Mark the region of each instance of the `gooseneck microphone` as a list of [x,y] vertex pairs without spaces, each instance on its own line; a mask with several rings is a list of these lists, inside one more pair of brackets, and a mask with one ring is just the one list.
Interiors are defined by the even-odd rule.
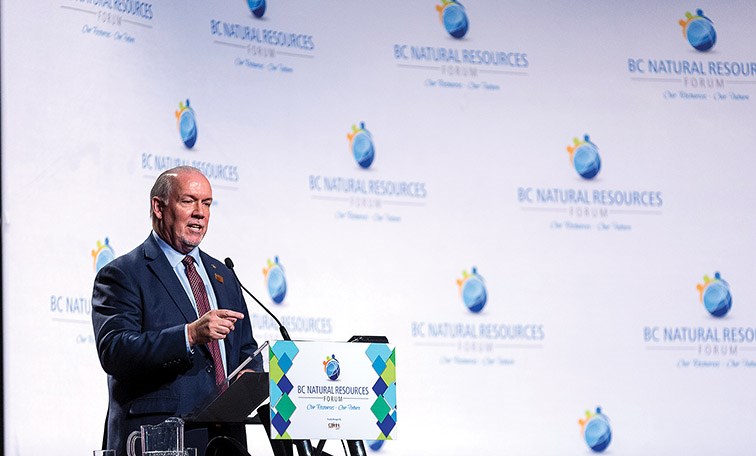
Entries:
[[274,321],[278,324],[280,332],[284,340],[291,341],[291,337],[289,336],[288,332],[284,326],[276,316],[264,305],[242,284],[237,275],[234,269],[234,263],[229,257],[224,260],[225,265],[230,269],[241,288],[243,290],[264,310],[271,316]]

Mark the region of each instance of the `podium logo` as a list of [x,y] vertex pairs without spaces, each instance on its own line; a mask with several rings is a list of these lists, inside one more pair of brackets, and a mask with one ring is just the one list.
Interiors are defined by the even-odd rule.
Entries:
[[257,18],[262,18],[266,10],[266,0],[247,0],[248,7],[253,15]]
[[703,15],[702,9],[697,9],[695,17],[690,11],[685,13],[685,19],[678,20],[682,28],[683,35],[692,47],[699,51],[704,52],[708,51],[716,44],[716,31],[711,20],[707,17]]
[[706,275],[703,278],[704,282],[696,285],[699,292],[699,299],[709,313],[713,316],[719,318],[724,317],[730,310],[732,306],[732,297],[730,287],[728,283],[722,279],[719,272],[716,271],[713,279]]
[[340,365],[334,354],[330,355],[332,356],[327,356],[323,363],[326,376],[332,381],[337,380],[340,374]]
[[574,137],[572,146],[567,146],[567,150],[570,156],[570,160],[578,174],[585,179],[591,180],[599,173],[601,166],[601,162],[597,146],[591,142],[587,133],[582,141]]
[[354,158],[361,168],[366,169],[370,167],[375,157],[375,149],[371,133],[365,129],[365,123],[361,121],[359,129],[354,125],[352,126],[352,130],[347,136],[349,142],[349,146]]
[[106,237],[103,244],[99,239],[96,244],[96,248],[91,251],[91,254],[93,258],[93,267],[95,272],[99,272],[100,269],[110,262],[115,259],[115,253],[109,243],[109,239]]
[[595,414],[586,409],[585,418],[578,420],[581,427],[581,433],[586,443],[592,451],[599,453],[604,451],[610,445],[612,434],[608,417],[601,412],[601,408],[597,406]]
[[267,266],[263,270],[267,288],[271,298],[276,304],[281,304],[286,296],[287,289],[287,285],[283,267],[280,263],[277,255],[272,262],[269,258],[267,261]]
[[467,33],[469,26],[469,21],[464,6],[455,0],[442,0],[442,4],[435,6],[439,14],[441,22],[448,33],[453,37],[457,39],[463,38]]
[[183,101],[179,103],[179,109],[175,112],[178,128],[182,141],[187,148],[190,149],[195,145],[197,138],[197,125],[195,112],[190,105],[189,98],[184,105]]
[[468,273],[465,269],[462,273],[462,278],[457,280],[460,295],[464,303],[469,310],[474,313],[479,313],[485,307],[487,300],[487,293],[483,278],[477,272],[477,267],[472,267],[472,273]]

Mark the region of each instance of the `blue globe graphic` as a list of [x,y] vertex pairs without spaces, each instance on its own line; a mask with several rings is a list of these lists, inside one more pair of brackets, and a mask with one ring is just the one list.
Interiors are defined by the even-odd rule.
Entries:
[[250,10],[255,17],[260,18],[264,15],[266,8],[266,0],[247,0],[248,6]]
[[357,133],[352,140],[352,149],[353,155],[359,166],[365,169],[369,168],[374,160],[375,152],[371,134],[364,130]]
[[608,420],[601,415],[597,415],[590,420],[586,425],[584,433],[584,437],[587,444],[594,452],[603,452],[609,445],[611,441],[611,429]]
[[601,160],[597,149],[592,143],[586,143],[577,148],[574,154],[573,162],[575,169],[582,178],[586,179],[591,179],[599,173],[601,166]]
[[115,257],[113,250],[109,248],[103,248],[97,255],[95,263],[96,272],[99,272],[102,267],[103,267],[113,260]]
[[182,140],[185,146],[190,149],[195,145],[197,138],[197,126],[195,116],[193,111],[189,109],[186,109],[181,112],[179,120],[179,129]]
[[459,39],[465,36],[469,27],[468,19],[463,6],[457,2],[453,2],[446,6],[443,11],[443,24],[448,33],[453,37]]
[[267,278],[267,282],[268,290],[272,300],[277,304],[283,303],[287,290],[287,286],[285,276],[280,266],[273,266],[268,273]]
[[732,307],[732,296],[728,284],[721,280],[709,284],[703,294],[703,302],[706,309],[712,316],[720,318],[726,315]]
[[334,358],[329,360],[325,367],[326,374],[330,380],[337,380],[340,374],[340,366],[338,361]]
[[370,440],[366,441],[367,446],[373,451],[378,451],[381,449],[385,442],[384,440]]
[[463,301],[469,310],[474,313],[479,313],[484,307],[487,301],[487,294],[485,286],[482,280],[477,276],[470,276],[465,282],[463,286],[462,293]]
[[686,33],[688,41],[696,50],[704,52],[710,50],[716,42],[716,32],[711,21],[706,18],[696,18],[687,25]]

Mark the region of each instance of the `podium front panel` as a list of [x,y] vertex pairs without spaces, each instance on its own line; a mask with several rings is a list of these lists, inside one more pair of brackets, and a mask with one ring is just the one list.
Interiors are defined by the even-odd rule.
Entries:
[[396,348],[390,344],[372,343],[277,341],[271,343],[269,350],[270,369],[271,439],[309,439],[388,440],[396,438],[397,409],[396,396]]

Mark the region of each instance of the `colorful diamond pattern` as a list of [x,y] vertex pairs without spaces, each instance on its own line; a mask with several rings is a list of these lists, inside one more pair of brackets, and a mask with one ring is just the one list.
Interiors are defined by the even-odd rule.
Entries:
[[379,377],[373,387],[373,391],[377,396],[371,407],[371,411],[377,419],[376,424],[380,431],[377,440],[386,440],[391,439],[390,433],[394,428],[396,424],[396,365],[395,350],[391,350],[386,344],[371,344],[366,351],[366,354],[370,360],[373,368]]
[[277,433],[273,438],[280,439],[289,437],[286,431],[291,424],[291,418],[296,410],[296,406],[288,395],[294,387],[286,375],[293,365],[294,359],[299,351],[294,342],[290,341],[277,341],[270,348],[270,392],[271,414],[271,424]]

